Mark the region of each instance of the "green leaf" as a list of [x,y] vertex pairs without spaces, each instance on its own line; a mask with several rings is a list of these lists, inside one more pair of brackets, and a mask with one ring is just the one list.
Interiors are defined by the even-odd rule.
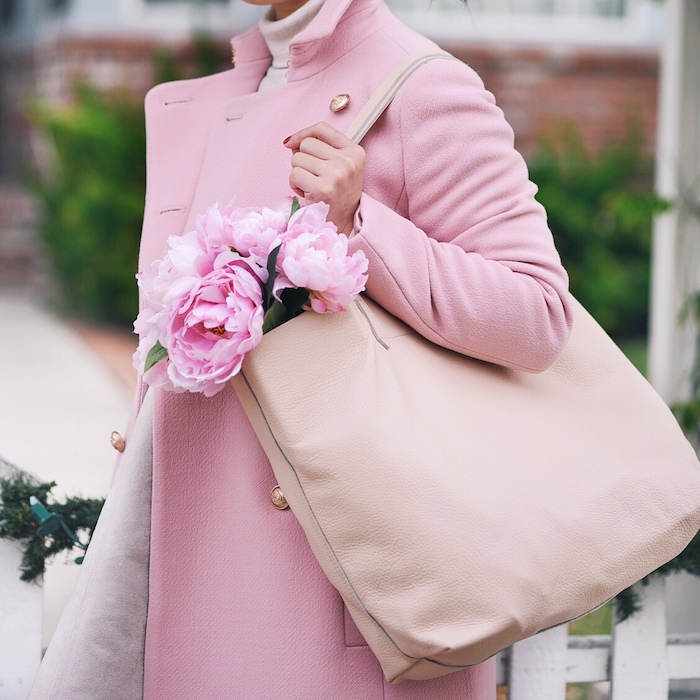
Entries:
[[160,361],[167,358],[169,353],[167,351],[158,340],[155,345],[151,349],[148,354],[145,362],[144,373],[151,369],[156,364]]
[[301,207],[297,198],[298,197],[294,197],[292,203],[290,217],[294,215]]
[[279,300],[274,300],[272,305],[265,315],[263,323],[263,334],[264,334],[276,328],[292,318],[285,306]]
[[308,302],[309,296],[309,291],[304,288],[287,288],[282,291],[280,295],[281,301],[284,306],[292,318],[299,314],[303,306]]
[[280,244],[270,252],[267,262],[268,279],[264,286],[264,308],[266,312],[271,309],[273,289],[277,274],[276,267],[276,262],[282,245]]

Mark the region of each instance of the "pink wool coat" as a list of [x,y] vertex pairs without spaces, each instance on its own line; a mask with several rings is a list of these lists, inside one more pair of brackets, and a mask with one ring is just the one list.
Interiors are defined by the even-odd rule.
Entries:
[[[77,602],[71,615],[104,622],[65,624],[56,647],[100,627],[102,638],[84,645],[102,649],[103,678],[89,692],[48,680],[57,667],[70,668],[60,651],[49,650],[37,699],[116,698],[166,700],[494,700],[495,672],[493,661],[434,680],[389,685],[337,594],[321,572],[291,511],[276,511],[268,496],[275,483],[271,468],[231,388],[214,397],[148,392],[153,428],[137,424],[127,435],[126,459],[151,458],[139,435],[152,434],[152,506],[149,543],[111,575],[95,573],[80,591],[81,600],[95,600],[89,585],[113,587],[133,564],[131,595],[112,607],[109,625],[101,612],[81,613]],[[367,157],[363,193],[350,250],[363,249],[369,258],[368,294],[433,342],[485,360],[534,371],[547,368],[565,346],[570,326],[566,278],[523,161],[513,148],[513,133],[474,71],[455,61],[433,61],[417,70],[364,141]],[[167,237],[192,229],[197,215],[216,201],[252,205],[274,203],[289,194],[290,154],[281,141],[297,130],[323,120],[343,131],[390,70],[408,55],[438,48],[397,21],[381,0],[327,0],[316,18],[292,43],[287,84],[259,93],[255,92],[272,59],[257,27],[234,40],[235,68],[215,76],[157,86],[147,96],[148,182],[140,269],[163,254]],[[340,113],[329,110],[333,96],[349,93],[350,105]],[[98,571],[108,545],[98,545],[91,566]],[[100,542],[119,537],[119,527],[105,528]],[[118,652],[110,651],[113,636],[125,642]],[[132,659],[129,673],[113,659]],[[120,691],[115,695],[105,690],[111,681]],[[120,471],[114,488],[128,477]],[[91,611],[105,608],[82,602]],[[122,610],[134,606],[127,621]]]

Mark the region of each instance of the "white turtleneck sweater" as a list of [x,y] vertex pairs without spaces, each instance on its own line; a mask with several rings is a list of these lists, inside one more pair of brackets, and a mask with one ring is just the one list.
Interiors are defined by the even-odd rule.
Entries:
[[260,20],[259,29],[267,44],[272,56],[272,63],[258,88],[259,92],[286,83],[289,60],[289,49],[292,39],[309,25],[319,11],[325,0],[308,0],[304,5],[283,19],[275,20],[274,6],[270,8]]

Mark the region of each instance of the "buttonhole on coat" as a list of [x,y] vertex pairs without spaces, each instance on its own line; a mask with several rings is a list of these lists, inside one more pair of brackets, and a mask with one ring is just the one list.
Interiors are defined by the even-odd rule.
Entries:
[[225,117],[227,122],[231,122],[236,121],[242,119],[242,115],[230,115]]
[[165,209],[160,211],[158,215],[162,215],[172,213],[176,213],[185,211],[185,207],[173,207],[171,208]]
[[164,106],[168,106],[187,103],[192,102],[192,98],[187,98],[183,99],[173,100],[163,102]]

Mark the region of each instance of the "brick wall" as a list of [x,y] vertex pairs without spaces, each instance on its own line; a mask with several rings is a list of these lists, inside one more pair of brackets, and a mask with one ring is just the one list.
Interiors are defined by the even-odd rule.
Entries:
[[531,152],[537,138],[551,129],[553,125],[564,120],[572,120],[578,124],[589,147],[596,151],[606,140],[622,138],[631,119],[637,120],[642,131],[646,150],[651,153],[655,147],[659,62],[657,52],[646,50],[614,49],[568,49],[485,46],[453,47],[445,47],[470,65],[480,74],[487,88],[495,94],[497,101],[514,129],[518,148],[525,153]]
[[108,88],[121,84],[129,85],[137,95],[143,95],[153,83],[152,55],[155,48],[154,42],[139,40],[76,40],[64,39],[55,43],[0,56],[0,118],[2,122],[0,130],[0,178],[17,182],[27,165],[36,165],[42,158],[40,145],[33,141],[30,127],[26,117],[26,110],[33,100],[39,99],[54,103],[62,103],[69,100],[73,83],[79,77],[87,77],[98,86]]
[[[0,179],[16,181],[27,163],[34,163],[42,157],[31,137],[32,133],[26,118],[26,108],[35,99],[55,103],[64,103],[70,100],[72,87],[77,78],[86,78],[100,88],[108,89],[118,86],[128,86],[140,100],[156,81],[154,58],[159,51],[168,50],[181,73],[186,76],[192,73],[193,58],[192,45],[182,43],[163,45],[151,39],[89,37],[91,38],[63,38],[56,42],[9,54],[0,54]],[[230,46],[222,42],[220,48],[221,68],[230,65]]]

